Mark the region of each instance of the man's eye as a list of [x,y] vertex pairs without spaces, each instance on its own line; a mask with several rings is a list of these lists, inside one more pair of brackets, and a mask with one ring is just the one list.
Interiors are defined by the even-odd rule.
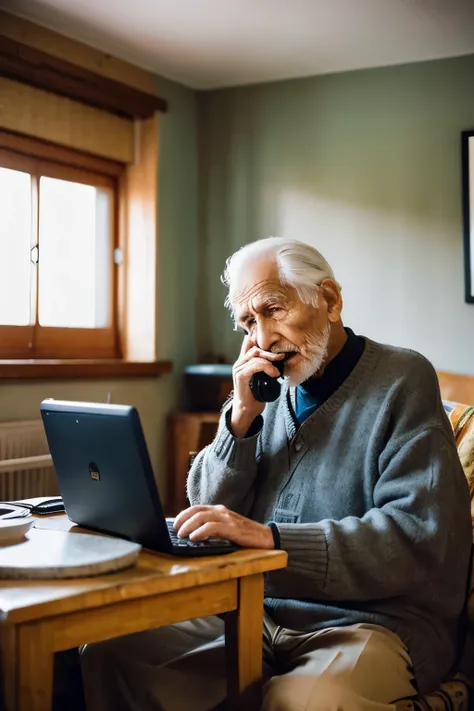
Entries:
[[276,307],[270,307],[268,310],[268,311],[270,314],[274,314],[282,310],[280,309],[282,308],[274,306]]

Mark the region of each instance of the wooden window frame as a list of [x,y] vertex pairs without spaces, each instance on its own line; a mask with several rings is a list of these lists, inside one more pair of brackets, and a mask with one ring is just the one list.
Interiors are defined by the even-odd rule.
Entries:
[[[21,155],[48,160],[58,165],[70,165],[71,149],[75,155],[75,167],[112,177],[117,183],[119,198],[117,205],[116,223],[118,232],[118,245],[123,251],[125,264],[119,268],[116,282],[117,296],[117,333],[119,358],[64,358],[57,354],[50,358],[13,357],[0,358],[0,380],[35,380],[134,377],[155,377],[172,372],[172,362],[156,359],[156,285],[154,281],[156,273],[157,225],[156,201],[157,197],[158,134],[158,120],[156,116],[139,123],[137,129],[139,140],[134,163],[130,165],[61,146],[42,139],[0,129],[0,147]],[[136,318],[137,303],[139,307],[140,318]]]
[[[122,353],[119,326],[118,306],[123,300],[119,294],[119,272],[126,268],[125,264],[117,265],[114,260],[114,250],[122,246],[119,231],[120,185],[125,169],[124,165],[105,159],[81,153],[75,150],[49,144],[40,140],[0,131],[0,166],[24,171],[33,175],[64,179],[104,188],[113,195],[112,232],[112,242],[110,250],[110,290],[108,327],[95,329],[47,327],[41,326],[36,315],[36,324],[29,326],[0,326],[0,358],[9,359],[121,359]],[[120,285],[125,281],[121,277]]]
[[[155,377],[172,371],[172,362],[157,360],[157,283],[158,210],[159,112],[167,109],[166,103],[156,96],[156,78],[153,73],[4,11],[0,10],[0,35],[16,42],[13,54],[3,41],[3,68],[8,74],[10,83],[24,82],[23,88],[39,87],[57,99],[67,96],[84,109],[96,107],[113,112],[109,115],[117,121],[125,121],[112,113],[134,117],[133,151],[102,151],[102,144],[74,144],[68,131],[62,138],[62,145],[57,144],[55,135],[42,133],[44,126],[33,121],[0,125],[0,146],[35,155],[40,145],[47,146],[46,158],[67,165],[69,161],[69,147],[73,148],[84,169],[101,172],[115,178],[119,185],[120,213],[117,217],[119,241],[124,253],[125,267],[118,270],[118,333],[121,358],[107,359],[30,359],[0,360],[0,379],[24,380],[135,377]],[[42,104],[38,99],[33,113],[42,116]],[[138,107],[146,97],[148,109],[137,111]],[[29,50],[36,50],[49,56],[42,56]],[[128,88],[149,96],[139,96]],[[114,107],[109,103],[112,95],[115,102]],[[109,104],[104,106],[104,93]],[[62,61],[61,66],[51,59]],[[53,73],[56,81],[50,81]],[[90,73],[86,76],[80,69]]]

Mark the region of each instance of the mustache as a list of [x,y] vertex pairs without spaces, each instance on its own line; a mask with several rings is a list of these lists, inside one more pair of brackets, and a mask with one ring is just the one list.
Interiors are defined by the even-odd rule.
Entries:
[[277,345],[273,345],[270,349],[270,352],[275,354],[284,353],[298,353],[299,349],[295,346],[291,344],[275,344]]

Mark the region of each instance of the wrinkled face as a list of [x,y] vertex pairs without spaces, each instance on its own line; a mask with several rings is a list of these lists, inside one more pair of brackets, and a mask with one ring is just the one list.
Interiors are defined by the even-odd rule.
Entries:
[[243,269],[234,280],[230,296],[237,325],[247,331],[252,342],[264,351],[291,353],[285,364],[284,374],[288,377],[290,385],[298,385],[317,373],[326,361],[330,336],[330,327],[325,299],[320,298],[318,307],[302,303],[295,289],[281,285],[275,263],[263,259]]

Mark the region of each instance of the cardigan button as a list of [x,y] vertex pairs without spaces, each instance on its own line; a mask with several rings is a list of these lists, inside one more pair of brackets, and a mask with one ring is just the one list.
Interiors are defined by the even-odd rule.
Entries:
[[299,441],[297,441],[294,446],[296,452],[298,452],[300,451],[302,447],[302,443]]

